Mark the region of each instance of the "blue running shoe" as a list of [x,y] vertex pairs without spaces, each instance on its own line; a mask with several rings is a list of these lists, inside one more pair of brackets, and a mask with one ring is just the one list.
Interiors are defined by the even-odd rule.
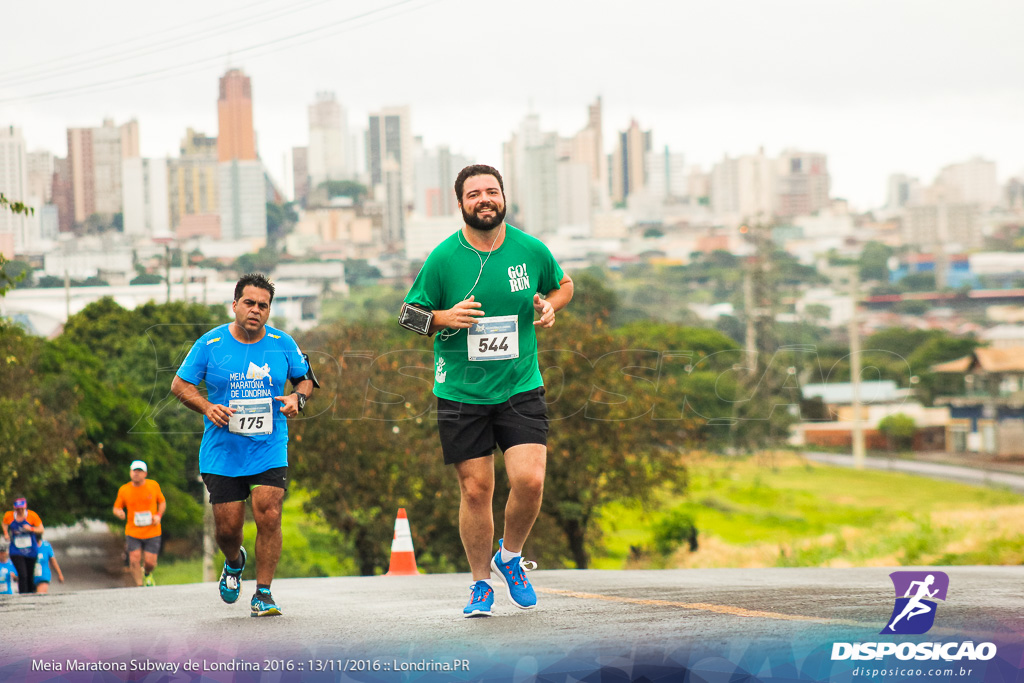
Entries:
[[535,591],[526,577],[525,572],[536,568],[536,563],[529,561],[523,561],[522,557],[515,557],[508,564],[501,562],[501,549],[504,539],[499,539],[499,550],[492,559],[491,565],[492,573],[497,574],[502,580],[506,588],[509,599],[516,606],[522,609],[531,609],[536,606],[537,600]]
[[229,604],[236,602],[239,597],[241,589],[241,574],[244,569],[247,557],[244,546],[239,548],[243,567],[236,569],[232,568],[225,562],[219,585],[220,595],[223,601]]
[[493,591],[486,581],[481,580],[471,584],[471,597],[469,602],[464,609],[464,616],[468,618],[471,617],[482,617],[491,616],[491,611],[494,600],[494,595]]
[[277,616],[282,615],[281,609],[277,606],[269,590],[261,587],[254,595],[251,601],[251,617]]

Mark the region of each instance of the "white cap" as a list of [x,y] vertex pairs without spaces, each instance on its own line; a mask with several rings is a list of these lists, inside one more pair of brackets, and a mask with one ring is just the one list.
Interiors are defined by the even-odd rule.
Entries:
[[130,470],[134,470],[139,469],[148,473],[148,469],[146,463],[141,460],[134,460],[130,466]]

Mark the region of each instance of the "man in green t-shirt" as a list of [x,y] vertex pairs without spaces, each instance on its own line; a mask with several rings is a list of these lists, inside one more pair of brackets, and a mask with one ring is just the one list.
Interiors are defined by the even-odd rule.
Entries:
[[[459,518],[460,532],[473,577],[470,600],[463,612],[467,617],[490,616],[493,600],[492,571],[498,578],[515,606],[528,610],[536,605],[536,594],[524,572],[535,564],[523,561],[521,552],[541,507],[546,462],[548,419],[537,355],[536,328],[552,328],[556,315],[573,297],[573,284],[541,241],[504,222],[506,204],[500,172],[490,166],[472,165],[461,170],[454,185],[465,226],[432,250],[405,299],[422,321],[421,333],[435,334],[434,353],[438,427],[445,464],[454,464],[461,488]],[[494,446],[502,449],[511,490],[505,509],[505,532],[493,557]]]

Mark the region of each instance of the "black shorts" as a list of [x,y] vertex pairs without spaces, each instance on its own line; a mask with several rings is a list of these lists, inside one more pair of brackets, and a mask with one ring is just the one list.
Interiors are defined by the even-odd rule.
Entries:
[[125,536],[126,546],[126,551],[131,552],[137,550],[141,550],[146,553],[159,554],[162,536],[158,536],[146,539],[140,539],[135,537]]
[[271,486],[287,490],[287,476],[288,466],[273,468],[257,474],[238,477],[232,477],[206,473],[200,473],[209,493],[210,503],[214,504],[243,501],[248,498],[253,488],[260,485]]
[[511,396],[507,401],[499,404],[476,404],[454,401],[442,398],[437,398],[437,422],[445,465],[491,455],[496,444],[503,452],[514,446],[524,444],[547,444],[548,420],[544,388],[540,387]]

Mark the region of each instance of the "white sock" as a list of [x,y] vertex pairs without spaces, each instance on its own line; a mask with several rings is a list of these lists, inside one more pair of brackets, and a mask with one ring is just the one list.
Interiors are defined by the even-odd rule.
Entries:
[[521,557],[521,552],[514,552],[506,550],[503,545],[500,551],[501,555],[501,561],[506,564],[516,557]]
[[480,581],[482,581],[486,583],[489,587],[493,589],[493,585],[491,577],[486,579],[482,579],[478,581],[474,581],[474,584]]

